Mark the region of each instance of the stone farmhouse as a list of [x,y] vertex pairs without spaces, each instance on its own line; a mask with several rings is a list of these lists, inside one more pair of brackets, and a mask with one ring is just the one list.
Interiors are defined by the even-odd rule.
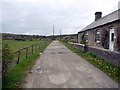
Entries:
[[96,12],[95,15],[95,21],[93,22],[89,25],[84,28],[79,32],[78,33],[78,43],[85,44],[89,46],[93,46],[94,47],[107,49],[111,51],[119,51],[120,53],[120,9],[117,10],[103,17],[102,16],[102,12]]

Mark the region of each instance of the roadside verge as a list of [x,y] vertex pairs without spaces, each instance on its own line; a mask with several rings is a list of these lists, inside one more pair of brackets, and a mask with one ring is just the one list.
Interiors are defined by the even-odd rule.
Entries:
[[24,81],[27,74],[27,71],[29,71],[35,63],[37,59],[40,55],[40,53],[42,53],[50,43],[50,41],[49,41],[42,43],[40,47],[40,50],[39,50],[35,53],[29,56],[27,59],[21,60],[21,62],[17,65],[13,67],[3,76],[2,77],[2,88],[22,88],[22,85]]

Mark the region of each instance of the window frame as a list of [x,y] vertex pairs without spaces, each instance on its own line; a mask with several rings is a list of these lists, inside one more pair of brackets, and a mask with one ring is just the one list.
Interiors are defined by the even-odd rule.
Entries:
[[95,32],[95,42],[98,42],[99,44],[100,40],[100,29],[96,29]]
[[88,31],[86,31],[85,36],[85,41],[88,42]]

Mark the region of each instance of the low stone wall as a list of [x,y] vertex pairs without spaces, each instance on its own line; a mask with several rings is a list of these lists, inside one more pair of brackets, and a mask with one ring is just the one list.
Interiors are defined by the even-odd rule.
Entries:
[[98,56],[108,61],[109,62],[114,64],[115,65],[120,67],[120,53],[119,52],[115,52],[108,50],[99,48],[89,47],[88,46],[88,51],[96,55],[97,56]]
[[83,45],[79,45],[73,44],[75,48],[76,47],[79,48],[83,51],[85,51],[85,46]]
[[99,57],[100,57],[115,65],[120,67],[120,52],[112,51],[100,48],[88,46],[87,47],[84,45],[78,44],[74,44],[72,43],[73,46],[77,48],[78,48],[83,51],[87,51],[92,53]]

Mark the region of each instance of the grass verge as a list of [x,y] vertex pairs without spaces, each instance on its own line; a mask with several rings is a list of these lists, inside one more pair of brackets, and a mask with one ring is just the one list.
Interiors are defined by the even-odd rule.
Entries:
[[30,70],[35,63],[37,59],[38,58],[40,53],[44,51],[44,49],[48,46],[50,42],[46,42],[41,44],[41,49],[37,52],[29,56],[28,59],[25,59],[21,60],[21,62],[17,65],[11,68],[2,78],[2,88],[22,88],[22,85],[28,70]]
[[68,48],[75,53],[76,53],[83,58],[84,58],[96,67],[98,68],[105,73],[114,80],[119,83],[120,83],[120,68],[114,65],[99,57],[98,57],[95,55],[89,52],[85,52],[80,50],[80,49],[73,47],[74,46],[70,44],[65,42],[60,42],[63,44]]

